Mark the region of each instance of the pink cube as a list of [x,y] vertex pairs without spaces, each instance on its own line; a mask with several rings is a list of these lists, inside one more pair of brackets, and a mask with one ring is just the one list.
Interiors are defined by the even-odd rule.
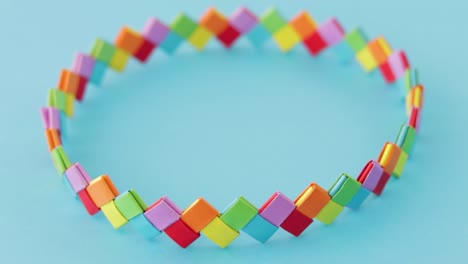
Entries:
[[182,212],[168,197],[164,196],[157,201],[146,210],[144,214],[146,217],[158,230],[163,231],[169,226],[174,223],[179,219]]
[[79,163],[74,163],[70,168],[65,171],[65,176],[70,184],[70,185],[75,192],[78,193],[86,188],[91,180],[90,176],[87,173],[82,167]]
[[73,62],[72,67],[72,72],[77,74],[88,79],[89,79],[93,72],[94,67],[95,63],[95,59],[88,55],[81,53],[77,53]]
[[147,22],[142,32],[143,37],[154,44],[159,44],[163,42],[163,41],[169,33],[170,29],[164,24],[162,22],[155,18],[150,18]]
[[260,215],[275,226],[280,226],[284,221],[291,213],[295,208],[295,204],[288,198],[280,192],[276,192],[276,193],[272,195],[269,199],[259,210],[259,215]]
[[60,130],[60,119],[59,110],[53,107],[44,107],[39,111],[41,111],[41,115],[43,123],[45,129],[53,129]]
[[240,7],[231,15],[229,19],[229,23],[238,31],[243,34],[249,31],[256,25],[258,20],[257,19],[255,15],[251,11],[244,7]]
[[328,46],[332,46],[337,44],[338,43],[343,39],[345,34],[344,30],[336,18],[331,18],[321,25],[320,25],[318,30],[321,37],[324,39]]
[[397,51],[395,52],[389,56],[388,61],[388,62],[393,73],[395,78],[397,79],[404,75],[406,71],[409,67],[409,63],[405,53],[403,52],[405,51]]

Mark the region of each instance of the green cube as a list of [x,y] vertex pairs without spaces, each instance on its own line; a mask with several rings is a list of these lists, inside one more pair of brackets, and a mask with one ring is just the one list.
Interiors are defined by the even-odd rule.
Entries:
[[65,112],[67,103],[66,102],[66,93],[57,89],[51,88],[53,89],[49,89],[48,100],[48,106],[54,107]]
[[254,218],[258,211],[254,206],[243,197],[241,196],[233,202],[225,209],[220,218],[222,221],[228,225],[233,229],[237,231],[241,230],[245,226]]
[[281,16],[277,9],[273,8],[269,8],[260,18],[260,23],[272,34],[276,33],[278,31],[287,24],[286,20]]
[[410,127],[408,127],[404,141],[402,145],[401,144],[401,148],[405,153],[410,154],[412,148],[416,137],[416,131],[414,128]]
[[122,194],[121,194],[117,197],[116,197],[114,201],[116,206],[122,215],[128,220],[129,220],[135,217],[144,212],[144,211],[147,207],[147,206],[136,192],[136,191],[132,189]]
[[360,28],[356,28],[350,32],[345,36],[346,41],[350,46],[356,53],[360,51],[367,46],[368,40],[367,38]]
[[59,174],[59,175],[63,175],[63,174],[71,165],[71,163],[64,151],[62,146],[57,146],[51,153],[52,159],[55,166]]
[[108,65],[110,64],[116,52],[116,47],[113,45],[99,38],[95,41],[95,42],[91,52],[90,55],[97,60],[101,61],[107,64]]
[[332,200],[330,200],[321,210],[317,215],[315,218],[316,219],[325,224],[331,224],[342,211],[343,211],[344,207],[336,203]]
[[354,197],[361,187],[361,183],[352,178],[348,175],[343,173],[329,190],[329,194],[332,198],[332,202],[333,201],[342,206],[346,206]]
[[174,21],[170,26],[171,29],[176,33],[182,37],[186,39],[188,39],[191,35],[197,28],[198,26],[199,25],[195,22],[189,17],[183,13],[182,13],[178,15]]

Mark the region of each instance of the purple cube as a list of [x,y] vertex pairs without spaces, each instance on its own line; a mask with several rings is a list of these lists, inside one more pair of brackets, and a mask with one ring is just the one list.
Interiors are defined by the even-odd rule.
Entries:
[[406,56],[404,52],[402,51],[398,51],[391,54],[388,59],[388,62],[392,70],[394,75],[397,79],[404,75],[407,69],[407,65]]
[[275,226],[280,226],[284,221],[291,213],[295,208],[295,204],[288,198],[280,192],[276,192],[276,193],[272,195],[269,199],[259,210],[259,215],[260,215]]
[[320,35],[325,41],[328,45],[328,46],[332,46],[335,45],[341,41],[344,37],[345,33],[342,27],[336,18],[331,18],[321,25],[320,25],[318,30]]
[[143,37],[154,44],[161,44],[168,34],[170,30],[167,26],[157,19],[155,18],[150,18],[147,22],[142,32]]
[[72,72],[77,74],[88,79],[89,79],[92,74],[94,67],[95,63],[95,59],[88,55],[81,53],[76,53],[74,61],[72,67]]
[[258,22],[258,21],[256,17],[251,11],[244,7],[240,7],[231,15],[229,19],[229,23],[238,31],[243,34],[251,30]]
[[384,171],[383,169],[377,161],[371,161],[371,163],[367,166],[372,166],[366,178],[362,184],[363,187],[370,191],[373,191],[377,186],[382,176]]
[[79,163],[75,163],[75,164],[65,171],[65,175],[70,185],[74,191],[74,192],[78,193],[83,190],[88,186],[91,179],[89,176]]
[[148,208],[144,214],[149,221],[159,230],[162,231],[175,222],[179,219],[182,212],[168,197],[165,196],[161,198]]

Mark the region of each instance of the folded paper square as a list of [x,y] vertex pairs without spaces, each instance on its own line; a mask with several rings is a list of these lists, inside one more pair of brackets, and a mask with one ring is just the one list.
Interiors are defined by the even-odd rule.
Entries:
[[364,32],[360,28],[356,28],[346,34],[345,39],[345,40],[353,50],[355,54],[356,53],[357,53],[364,49],[367,45],[368,41],[368,39]]
[[198,26],[196,22],[184,13],[180,13],[176,18],[171,24],[170,27],[173,32],[177,33],[177,34],[185,39],[188,39]]
[[359,62],[361,66],[366,72],[370,72],[374,70],[378,65],[378,63],[371,52],[371,51],[368,46],[364,47],[364,48],[357,52],[356,57],[357,61]]
[[86,189],[86,190],[93,201],[96,205],[96,206],[100,207],[107,203],[111,201],[119,194],[116,188],[110,179],[108,175],[101,175],[95,179],[90,182]]
[[171,225],[164,230],[164,231],[173,241],[177,243],[180,247],[185,248],[187,247],[200,237],[199,233],[194,231],[186,225],[183,221],[179,219]]
[[217,35],[218,40],[227,48],[231,47],[240,35],[240,31],[239,33],[233,26],[229,25],[228,25],[226,29],[221,32],[221,33]]
[[261,206],[258,211],[261,216],[265,219],[271,223],[276,226],[280,226],[281,224],[289,215],[295,208],[295,204],[288,198],[280,192],[276,192],[268,199],[266,203]]
[[159,20],[155,18],[150,18],[145,25],[143,30],[142,31],[142,35],[144,39],[152,43],[153,44],[158,44],[162,43],[169,33],[170,31],[169,27],[164,24]]
[[352,199],[346,206],[347,207],[352,209],[355,210],[359,209],[361,206],[365,201],[371,193],[372,192],[361,186]]
[[327,46],[333,46],[339,43],[344,37],[345,33],[343,28],[339,22],[336,18],[331,18],[319,26],[318,31],[325,43],[327,43]]
[[61,141],[59,133],[59,131],[55,129],[46,129],[45,131],[46,139],[48,144],[48,148],[51,153],[56,147],[61,146]]
[[123,27],[118,34],[114,42],[116,47],[130,54],[135,55],[141,46],[144,40],[143,36],[138,33],[135,31],[127,27]]
[[276,8],[269,8],[269,9],[265,11],[265,13],[261,15],[259,19],[261,24],[267,29],[267,31],[273,34],[286,25],[286,21],[279,12]]
[[303,43],[305,47],[311,55],[315,56],[319,54],[325,49],[327,48],[327,44],[317,31],[316,31],[304,39]]
[[415,85],[417,86],[412,87],[409,93],[407,94],[406,99],[406,105],[407,113],[410,114],[411,110],[414,108],[422,109],[423,105],[424,93],[424,86],[420,85]]
[[313,221],[312,219],[306,216],[296,209],[294,209],[281,225],[282,228],[286,231],[290,233],[295,236],[299,236]]
[[102,62],[103,62],[108,65],[111,63],[112,59],[113,58],[116,51],[116,47],[110,43],[105,41],[102,39],[98,38],[95,42],[95,43],[90,53],[90,54],[93,58]]
[[101,210],[104,214],[115,230],[126,224],[128,221],[120,212],[117,208],[114,202],[115,201],[111,201],[101,206]]
[[150,41],[146,39],[144,39],[141,45],[134,55],[135,58],[141,62],[146,62],[152,53],[156,46],[156,44],[155,44]]
[[301,40],[300,36],[296,33],[291,26],[287,25],[286,25],[280,29],[275,33],[273,34],[273,38],[281,50],[281,51],[285,52],[289,51],[296,46],[296,44],[300,42]]
[[234,230],[239,231],[253,219],[257,213],[257,209],[249,202],[245,198],[241,196],[231,203],[223,212],[220,217],[221,220],[228,225]]
[[93,68],[93,71],[89,79],[90,82],[96,85],[100,85],[103,79],[105,74],[108,67],[108,64],[105,63],[101,61],[96,61]]
[[209,8],[202,16],[199,22],[200,25],[207,29],[215,35],[218,35],[225,31],[229,24],[228,20],[224,17],[224,15],[219,12],[214,8]]
[[386,173],[392,175],[394,171],[402,151],[401,150],[397,145],[387,142],[384,146],[379,156],[378,161],[379,163]]
[[315,183],[313,183],[305,189],[295,200],[294,202],[298,210],[305,215],[310,218],[315,218],[315,217],[325,205],[329,202],[330,198],[328,192]]
[[385,39],[385,38],[381,36],[369,42],[368,46],[369,50],[376,62],[376,66],[379,66],[386,62],[388,58],[392,51],[389,45]]
[[362,185],[365,188],[370,191],[371,191],[377,195],[381,194],[388,181],[390,177],[390,174],[386,173],[379,163],[375,161],[369,161],[365,166],[361,172],[357,179]]
[[95,204],[92,200],[85,188],[77,194],[80,200],[85,208],[87,210],[88,214],[93,215],[100,211],[100,208],[97,206]]
[[317,30],[317,25],[313,18],[306,12],[302,11],[293,18],[289,23],[294,30],[298,33],[301,38],[301,39],[305,39]]
[[257,47],[259,47],[265,43],[266,41],[270,39],[271,35],[265,28],[262,24],[258,23],[247,33],[247,37],[252,44]]
[[82,167],[79,163],[75,163],[69,168],[65,171],[65,176],[71,187],[75,193],[79,193],[80,192],[87,187],[92,180],[85,170]]
[[337,180],[329,190],[329,195],[332,197],[331,200],[342,206],[346,206],[354,197],[361,187],[361,183],[352,178],[348,175],[343,173]]
[[229,19],[229,23],[239,32],[243,34],[251,30],[258,22],[257,17],[251,11],[244,7],[240,7],[231,15]]
[[416,130],[413,128],[405,124],[404,123],[401,127],[396,140],[395,143],[398,146],[402,149],[402,151],[409,155],[413,146],[415,140],[416,134]]
[[136,192],[134,189],[132,189],[128,191],[123,193],[116,197],[114,201],[116,206],[122,215],[128,220],[130,220],[135,217],[141,214],[146,210],[147,206],[141,198]]
[[212,37],[212,33],[206,29],[200,26],[197,27],[197,28],[189,38],[188,41],[199,51],[203,49],[211,38]]
[[331,224],[343,210],[345,208],[331,200],[322,208],[322,210],[317,214],[318,215],[314,218],[325,224]]
[[194,202],[186,209],[182,212],[181,216],[181,220],[194,231],[198,232],[211,222],[214,218],[218,216],[218,211],[205,200],[200,197]]
[[160,43],[159,47],[168,54],[173,54],[183,41],[184,39],[176,33],[171,31],[170,31],[164,40]]
[[163,231],[169,226],[176,222],[179,219],[182,212],[168,197],[164,196],[155,202],[155,203],[148,207],[144,214],[149,221],[159,230]]
[[116,48],[114,55],[109,64],[110,68],[118,72],[122,72],[125,68],[129,60],[131,55],[122,49]]
[[91,77],[95,63],[95,59],[92,57],[86,54],[81,53],[77,53],[75,56],[73,63],[71,68],[73,72],[88,79]]
[[259,215],[258,214],[241,230],[243,231],[253,238],[261,243],[265,243],[278,229],[278,227],[272,224]]
[[57,146],[56,148],[52,150],[51,154],[53,162],[59,174],[59,175],[63,175],[66,170],[71,166],[71,163],[68,158],[64,151],[62,146]]
[[224,248],[230,244],[239,234],[239,232],[231,228],[218,217],[215,217],[210,223],[201,230],[201,233],[220,247]]

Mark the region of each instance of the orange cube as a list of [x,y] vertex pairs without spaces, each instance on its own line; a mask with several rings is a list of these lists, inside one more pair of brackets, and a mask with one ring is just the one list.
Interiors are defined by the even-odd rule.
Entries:
[[108,175],[102,175],[97,178],[91,181],[86,189],[86,190],[94,203],[99,208],[111,201],[119,194],[116,188],[110,179]]
[[219,214],[217,210],[206,201],[200,197],[186,209],[183,212],[181,216],[181,220],[195,232],[199,232],[215,218]]
[[379,66],[386,62],[391,52],[389,45],[383,37],[379,37],[372,41],[368,44],[368,47],[371,53],[376,61],[378,66]]
[[290,22],[290,24],[301,37],[303,39],[307,38],[309,36],[313,33],[315,32],[317,27],[315,22],[311,16],[307,13],[307,12],[303,11],[296,15]]
[[143,44],[144,40],[143,36],[138,33],[135,31],[127,27],[123,27],[120,31],[115,40],[115,46],[133,55],[137,54],[136,53],[140,48]]
[[64,69],[61,72],[58,84],[58,90],[71,94],[76,95],[79,86],[80,80],[80,76],[68,70]]
[[209,8],[201,18],[200,21],[200,25],[204,27],[213,33],[213,34],[218,35],[225,31],[228,28],[229,24],[227,19],[220,13],[214,8]]
[[330,197],[325,189],[321,188],[318,184],[312,183],[296,198],[294,202],[296,205],[297,210],[298,210],[305,215],[310,218],[314,218],[321,210],[330,200]]
[[383,148],[379,156],[378,161],[378,162],[382,167],[387,174],[392,175],[398,162],[400,155],[402,151],[397,145],[390,143],[387,142]]
[[58,130],[54,129],[47,129],[45,132],[46,137],[48,145],[49,151],[51,151],[56,148],[56,147],[61,145],[61,141]]

